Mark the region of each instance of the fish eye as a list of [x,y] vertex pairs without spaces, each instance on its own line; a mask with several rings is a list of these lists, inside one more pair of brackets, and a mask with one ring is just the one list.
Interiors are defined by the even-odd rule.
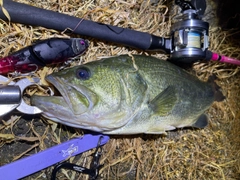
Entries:
[[86,80],[90,78],[91,74],[90,75],[90,70],[88,68],[84,67],[79,67],[81,68],[77,69],[76,74],[77,78],[82,80]]

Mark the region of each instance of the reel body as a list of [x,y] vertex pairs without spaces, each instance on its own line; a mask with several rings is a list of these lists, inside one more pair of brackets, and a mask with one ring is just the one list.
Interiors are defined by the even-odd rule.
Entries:
[[171,60],[187,63],[195,62],[206,58],[207,54],[208,46],[209,24],[201,19],[201,18],[204,13],[206,6],[205,0],[202,0],[199,7],[199,0],[191,1],[192,2],[186,1],[176,0],[175,3],[181,7],[183,15],[181,16],[181,20],[172,25],[171,30],[171,39],[170,54]]

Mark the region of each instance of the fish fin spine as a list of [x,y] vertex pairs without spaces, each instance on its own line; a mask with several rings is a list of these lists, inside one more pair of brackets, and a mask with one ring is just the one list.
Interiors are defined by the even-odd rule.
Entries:
[[173,108],[176,103],[177,99],[176,92],[175,93],[175,88],[172,86],[168,86],[168,87],[155,97],[149,104],[149,108],[155,113],[161,116],[166,116]]

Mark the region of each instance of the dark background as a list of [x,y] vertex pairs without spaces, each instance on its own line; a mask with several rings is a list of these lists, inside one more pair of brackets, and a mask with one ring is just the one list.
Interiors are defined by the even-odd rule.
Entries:
[[218,4],[217,11],[217,15],[219,19],[219,27],[220,25],[223,29],[240,28],[240,1],[238,0],[216,0],[217,4]]

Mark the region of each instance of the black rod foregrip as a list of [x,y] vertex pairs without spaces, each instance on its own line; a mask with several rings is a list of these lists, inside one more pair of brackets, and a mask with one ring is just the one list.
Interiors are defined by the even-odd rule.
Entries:
[[[145,50],[160,50],[169,51],[168,43],[166,43],[167,39],[160,37],[155,36],[148,33],[133,30],[105,24],[99,23],[92,21],[79,18],[56,12],[39,8],[25,4],[16,2],[9,0],[3,0],[3,6],[8,12],[10,16],[12,22],[18,23],[35,26],[41,26],[46,28],[60,31],[64,31],[68,28],[75,31],[73,33],[81,35],[87,36],[128,46]],[[0,7],[0,19],[7,20],[6,16],[3,13]]]

